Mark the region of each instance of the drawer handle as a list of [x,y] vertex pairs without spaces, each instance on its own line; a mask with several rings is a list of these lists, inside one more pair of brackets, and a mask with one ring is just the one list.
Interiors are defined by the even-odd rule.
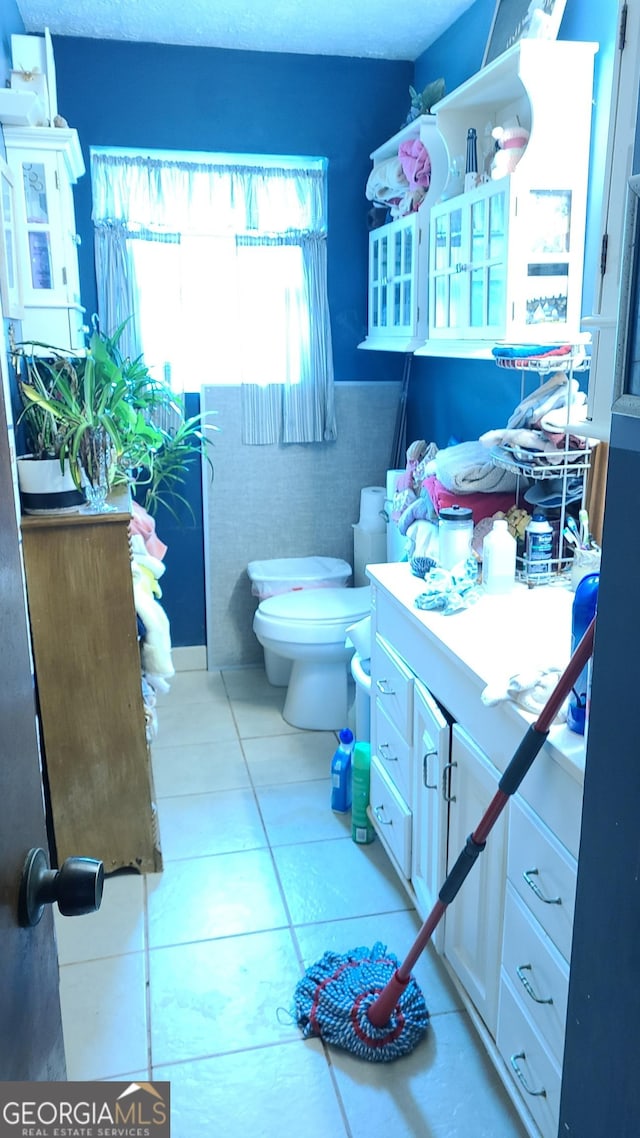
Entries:
[[553,898],[549,898],[544,895],[536,882],[532,880],[533,877],[538,875],[539,872],[537,868],[522,872],[525,881],[534,893],[537,898],[544,903],[549,904],[562,904],[562,899],[559,897]]
[[384,760],[390,762],[395,762],[399,761],[397,755],[392,755],[384,752],[389,752],[390,744],[388,743],[379,743],[378,750]]
[[376,685],[379,692],[383,695],[397,695],[396,691],[392,687],[387,679],[380,679],[376,681]]
[[523,973],[532,970],[532,964],[525,964],[516,967],[516,973],[525,990],[532,1000],[539,1004],[553,1004],[553,998],[542,998],[537,995],[529,980]]
[[374,808],[374,814],[378,822],[382,825],[393,825],[393,819],[384,819],[381,815],[382,811],[384,810],[384,806],[378,806]]
[[446,764],[443,769],[442,778],[442,789],[443,797],[445,802],[456,802],[456,796],[450,794],[450,776],[449,779],[449,790],[447,790],[447,776],[452,767],[457,767],[457,762],[453,761]]
[[526,1056],[524,1052],[512,1054],[509,1061],[517,1077],[527,1094],[534,1096],[541,1096],[546,1097],[546,1090],[543,1088],[536,1090],[531,1089],[527,1083],[524,1074],[518,1065],[518,1060],[525,1060]]
[[437,750],[432,750],[424,753],[423,758],[423,783],[425,788],[437,790],[438,786],[437,782],[431,785],[428,781],[428,759],[433,756],[437,756]]

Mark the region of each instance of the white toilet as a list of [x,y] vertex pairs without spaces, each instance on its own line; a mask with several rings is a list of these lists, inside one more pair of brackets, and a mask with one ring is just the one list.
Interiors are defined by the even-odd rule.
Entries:
[[346,588],[345,565],[350,577],[351,569],[346,562],[328,558],[304,558],[300,559],[282,559],[272,562],[251,563],[248,570],[255,592],[266,591],[267,580],[284,585],[289,572],[291,584],[287,592],[282,588],[261,600],[252,624],[257,638],[265,650],[265,669],[270,682],[278,684],[289,683],[282,716],[293,726],[314,730],[338,730],[348,722],[348,667],[354,648],[345,644],[347,628],[370,612],[370,587]]

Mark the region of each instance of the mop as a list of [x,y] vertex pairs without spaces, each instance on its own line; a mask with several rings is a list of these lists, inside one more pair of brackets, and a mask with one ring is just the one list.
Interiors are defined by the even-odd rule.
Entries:
[[371,1062],[389,1062],[411,1052],[425,1035],[429,1022],[429,1015],[424,997],[411,972],[449,905],[453,900],[486,844],[487,837],[511,796],[516,792],[544,743],[553,720],[592,654],[595,625],[594,617],[536,721],[530,726],[500,780],[497,791],[475,830],[470,835],[440,890],[438,898],[402,964],[379,941],[371,948],[357,948],[343,955],[329,951],[307,970],[294,991],[294,1016],[304,1038],[316,1037]]

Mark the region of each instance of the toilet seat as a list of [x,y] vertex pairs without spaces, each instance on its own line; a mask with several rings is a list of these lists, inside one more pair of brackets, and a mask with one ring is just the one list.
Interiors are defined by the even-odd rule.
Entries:
[[335,639],[344,642],[347,626],[370,613],[370,586],[355,588],[326,588],[319,590],[302,590],[271,597],[261,602],[256,613],[261,625],[269,628],[270,635],[275,639],[286,641],[292,638],[312,642],[315,638],[319,643]]

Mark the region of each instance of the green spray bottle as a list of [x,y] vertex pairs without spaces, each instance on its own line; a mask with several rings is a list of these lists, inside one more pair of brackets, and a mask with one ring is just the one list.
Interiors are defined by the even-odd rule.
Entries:
[[359,844],[366,844],[374,841],[375,833],[367,813],[370,794],[370,772],[371,750],[370,744],[365,742],[356,742],[352,757],[352,840]]

